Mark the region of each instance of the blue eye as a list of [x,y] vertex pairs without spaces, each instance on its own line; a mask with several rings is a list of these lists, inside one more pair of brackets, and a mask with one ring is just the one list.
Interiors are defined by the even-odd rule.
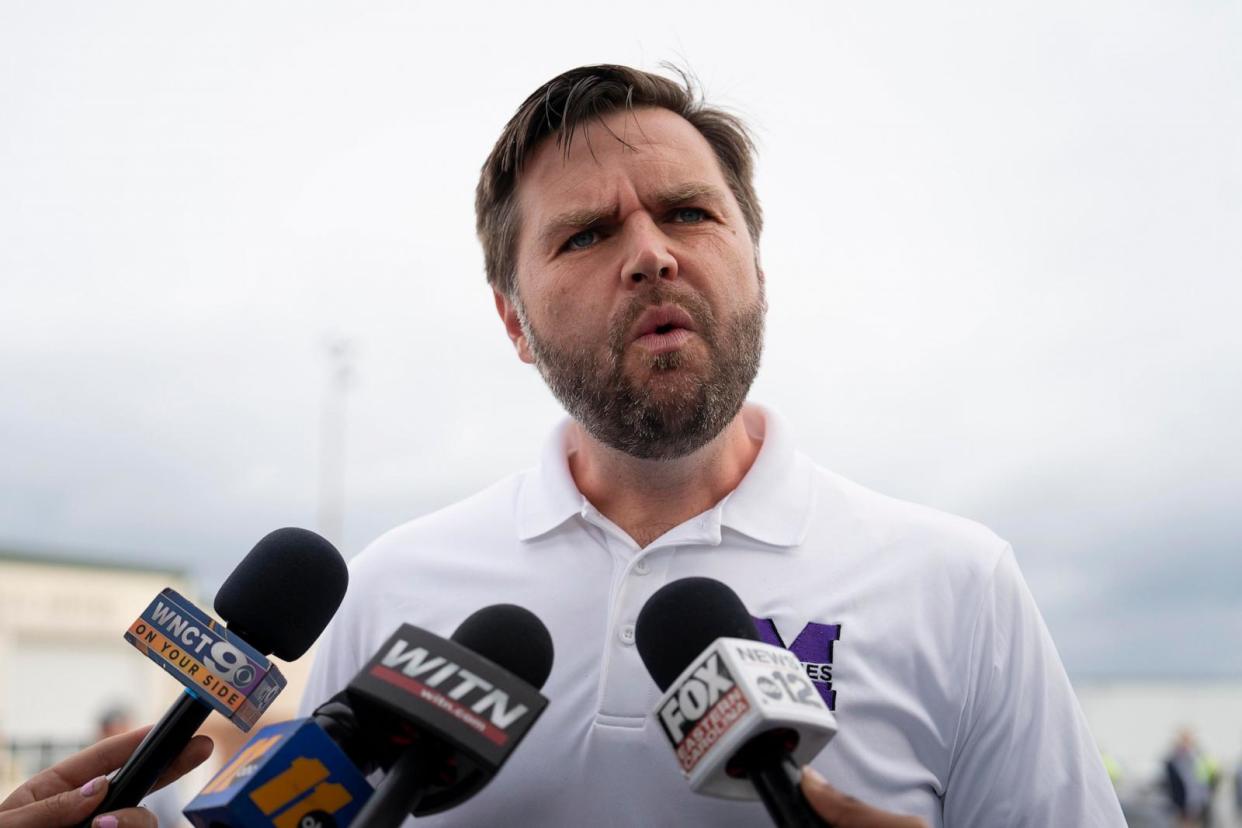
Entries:
[[690,207],[683,207],[675,210],[673,214],[674,220],[679,223],[697,223],[706,220],[707,216],[706,211],[700,208]]
[[580,250],[585,249],[593,245],[598,239],[599,234],[597,230],[584,230],[569,238],[565,244],[563,249],[574,250]]

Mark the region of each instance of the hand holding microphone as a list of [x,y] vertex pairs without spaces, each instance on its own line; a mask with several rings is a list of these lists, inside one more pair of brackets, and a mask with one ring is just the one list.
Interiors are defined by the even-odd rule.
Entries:
[[[0,805],[0,828],[66,828],[84,820],[101,804],[110,784],[105,775],[117,769],[134,751],[151,728],[145,727],[99,741],[36,775],[13,791]],[[212,742],[207,736],[195,736],[180,752],[155,783],[154,790],[174,781],[206,760],[212,752]],[[156,828],[156,819],[152,813],[140,807],[126,807],[95,817],[94,828]]]
[[318,637],[339,606],[347,587],[348,572],[342,557],[328,541],[307,530],[286,527],[263,537],[218,590],[214,604],[217,613],[228,623],[227,629],[171,590],[164,590],[125,634],[128,641],[184,684],[186,689],[110,780],[105,797],[93,814],[136,806],[213,710],[217,710],[246,731],[286,684],[266,655],[271,654],[290,661],[300,657]]
[[918,817],[896,814],[875,808],[835,789],[817,772],[808,766],[802,770],[801,789],[808,803],[817,815],[836,828],[927,828],[926,822]]

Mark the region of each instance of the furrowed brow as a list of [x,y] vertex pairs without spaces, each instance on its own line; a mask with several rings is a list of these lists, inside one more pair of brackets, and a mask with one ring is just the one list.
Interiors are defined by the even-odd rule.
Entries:
[[544,229],[539,233],[539,245],[544,246],[559,242],[562,235],[572,230],[578,230],[589,227],[616,214],[615,208],[586,208],[567,211],[554,216],[544,225]]
[[[617,211],[615,206],[604,208],[586,208],[570,210],[555,215],[546,222],[538,237],[538,244],[543,247],[559,243],[565,234],[584,229],[615,216]],[[658,193],[653,201],[661,209],[673,208],[693,202],[705,203],[721,210],[727,199],[719,188],[708,184],[694,182],[671,187]]]
[[703,202],[717,207],[722,206],[725,201],[724,195],[717,187],[703,183],[688,183],[669,188],[658,193],[655,200],[663,208],[677,207],[692,202]]

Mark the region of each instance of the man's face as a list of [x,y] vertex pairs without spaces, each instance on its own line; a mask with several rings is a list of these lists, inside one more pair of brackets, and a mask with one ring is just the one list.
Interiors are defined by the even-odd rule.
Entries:
[[715,437],[739,410],[758,368],[765,308],[761,276],[746,224],[708,143],[691,124],[668,110],[650,108],[611,114],[584,127],[575,137],[568,159],[554,139],[544,140],[523,169],[517,192],[521,228],[517,246],[517,295],[514,302],[498,294],[496,304],[521,357],[535,364],[560,402],[598,441],[638,458],[665,459],[687,455]]

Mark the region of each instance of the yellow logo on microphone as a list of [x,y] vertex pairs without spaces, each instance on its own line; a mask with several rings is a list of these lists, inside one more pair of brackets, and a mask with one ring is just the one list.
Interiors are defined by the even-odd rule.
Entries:
[[268,817],[280,811],[271,821],[275,828],[323,828],[328,824],[335,825],[335,821],[328,818],[354,799],[342,784],[327,782],[329,771],[319,759],[300,757],[292,761],[290,767],[251,792],[250,799]]

